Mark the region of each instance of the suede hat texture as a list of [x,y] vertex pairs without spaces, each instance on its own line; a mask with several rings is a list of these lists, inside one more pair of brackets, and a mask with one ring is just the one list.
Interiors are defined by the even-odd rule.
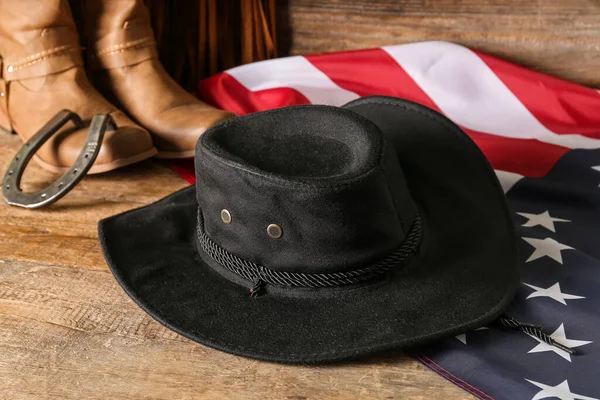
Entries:
[[405,100],[381,96],[361,98],[340,108],[314,105],[288,107],[235,118],[212,127],[197,142],[195,161],[197,183],[153,204],[99,221],[99,236],[106,260],[118,282],[137,304],[159,322],[186,337],[216,349],[256,359],[292,363],[312,363],[354,358],[382,351],[412,347],[477,328],[497,318],[512,300],[519,282],[514,228],[501,186],[483,154],[461,129],[437,112]]

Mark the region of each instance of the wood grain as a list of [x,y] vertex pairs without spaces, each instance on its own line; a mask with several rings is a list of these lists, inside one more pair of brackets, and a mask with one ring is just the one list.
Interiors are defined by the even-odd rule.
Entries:
[[333,51],[367,48],[420,41],[441,40],[457,43],[569,80],[591,86],[600,86],[600,0],[424,0],[289,0],[289,13],[290,35],[281,35],[292,43],[283,43],[282,47],[288,47],[292,54],[308,54]]
[[[186,339],[158,324],[135,305],[118,285],[105,264],[97,239],[97,220],[113,214],[150,203],[185,186],[185,182],[164,164],[151,161],[111,173],[88,177],[63,199],[49,208],[35,211],[16,208],[0,202],[0,400],[51,399],[278,399],[297,400],[320,399],[468,399],[469,395],[413,360],[398,353],[359,362],[319,366],[289,366],[249,360],[210,349]],[[0,170],[1,174],[21,143],[16,136],[0,135]],[[22,186],[31,190],[47,184],[54,177],[32,163]]]

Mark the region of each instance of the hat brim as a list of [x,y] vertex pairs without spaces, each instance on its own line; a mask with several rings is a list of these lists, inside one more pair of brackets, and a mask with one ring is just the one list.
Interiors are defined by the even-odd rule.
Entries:
[[379,283],[344,290],[324,289],[305,296],[271,293],[255,298],[250,297],[247,289],[225,278],[211,267],[212,260],[196,250],[196,188],[189,187],[148,206],[102,220],[99,224],[99,237],[109,266],[119,283],[137,304],[159,322],[188,338],[213,348],[248,357],[276,362],[303,363],[342,360],[388,350],[418,345],[484,325],[497,317],[513,298],[518,282],[517,254],[514,230],[501,187],[493,171],[475,144],[458,128],[440,115],[414,103],[387,97],[370,97],[350,103],[345,107],[368,118],[381,128],[396,148],[406,181],[423,221],[423,233],[420,251],[404,270]]

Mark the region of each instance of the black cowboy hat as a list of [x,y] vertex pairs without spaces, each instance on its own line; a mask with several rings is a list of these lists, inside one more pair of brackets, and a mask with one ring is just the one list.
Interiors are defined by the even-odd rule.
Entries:
[[484,156],[462,130],[438,113],[415,103],[387,97],[365,97],[340,108],[314,105],[289,107],[240,117],[216,125],[205,133],[196,146],[196,184],[147,206],[100,221],[99,235],[106,260],[119,283],[139,306],[161,323],[188,338],[217,349],[247,357],[280,362],[316,362],[331,361],[417,345],[479,327],[497,318],[512,300],[518,283],[515,233],[501,186]]

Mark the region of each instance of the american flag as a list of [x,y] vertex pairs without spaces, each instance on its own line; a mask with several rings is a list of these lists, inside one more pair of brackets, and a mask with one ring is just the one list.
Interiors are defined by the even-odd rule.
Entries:
[[[523,399],[600,400],[600,92],[539,73],[455,44],[444,42],[425,42],[364,50],[275,59],[236,67],[202,81],[197,94],[208,102],[241,115],[257,111],[298,104],[324,104],[340,106],[359,97],[370,95],[388,95],[415,101],[442,113],[464,129],[482,150],[496,171],[506,193],[518,229],[522,285],[507,313],[523,321],[544,325],[544,329],[552,338],[576,351],[574,355],[520,332],[483,327],[424,349],[416,357],[431,369],[481,399]],[[190,181],[194,181],[192,162],[174,164],[174,168]]]

